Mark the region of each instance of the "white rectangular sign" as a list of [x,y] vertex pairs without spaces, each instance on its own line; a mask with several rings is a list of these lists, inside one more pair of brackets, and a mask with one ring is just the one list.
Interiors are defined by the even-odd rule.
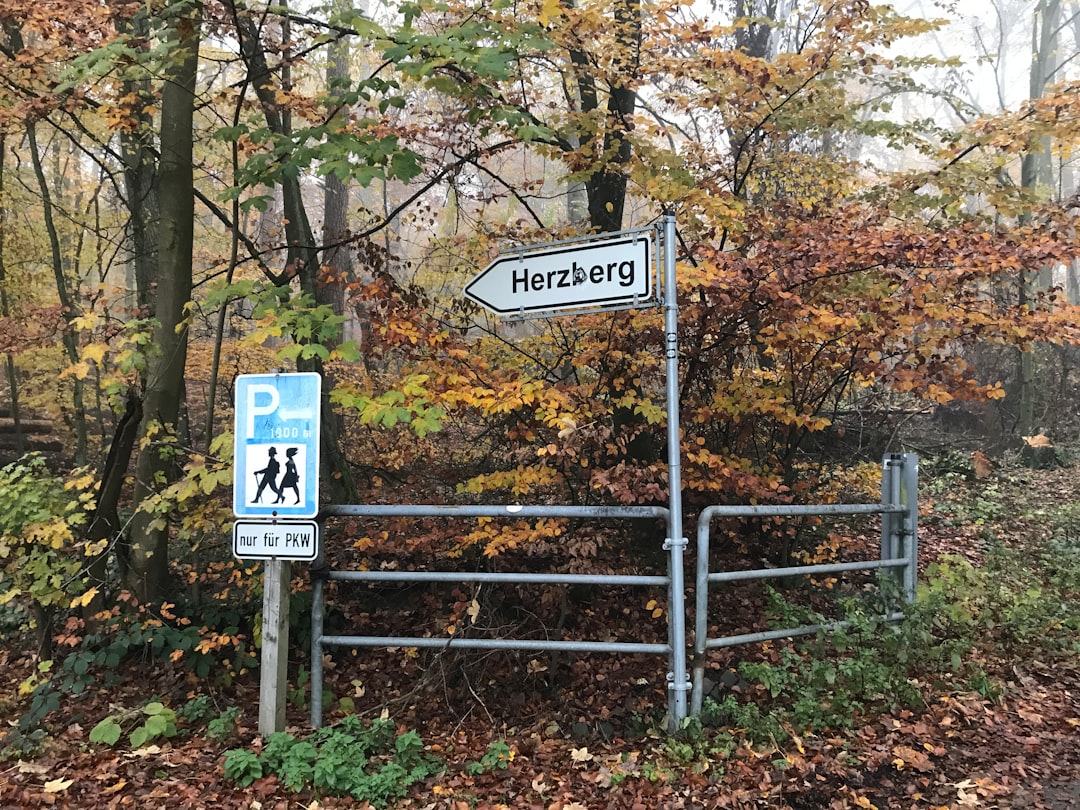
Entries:
[[464,290],[465,296],[497,314],[508,315],[644,303],[649,300],[653,289],[651,264],[652,250],[649,230],[610,238],[578,243],[558,243],[502,254],[469,282]]
[[240,559],[283,559],[312,561],[319,555],[319,527],[315,521],[282,521],[236,520],[233,529],[233,555]]

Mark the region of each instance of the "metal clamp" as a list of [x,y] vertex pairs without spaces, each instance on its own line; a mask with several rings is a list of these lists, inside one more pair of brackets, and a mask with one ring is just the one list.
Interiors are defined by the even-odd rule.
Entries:
[[691,681],[689,678],[681,683],[675,682],[675,673],[670,671],[666,675],[666,679],[668,683],[667,688],[672,691],[679,692],[686,692],[691,691],[692,687]]
[[683,537],[679,540],[674,540],[671,538],[666,538],[662,546],[663,550],[668,551],[675,547],[686,548],[689,544],[688,538]]

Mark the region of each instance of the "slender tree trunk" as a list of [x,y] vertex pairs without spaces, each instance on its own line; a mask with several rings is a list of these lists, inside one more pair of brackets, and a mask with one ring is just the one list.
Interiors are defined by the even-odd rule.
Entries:
[[[10,303],[7,290],[6,266],[4,260],[4,243],[6,236],[7,212],[6,200],[4,196],[4,176],[6,153],[6,138],[0,133],[0,315],[8,318],[11,314]],[[10,412],[13,423],[16,453],[22,455],[26,448],[26,442],[22,427],[19,396],[19,385],[15,357],[8,352],[5,356],[5,371],[10,394]]]
[[[135,278],[135,303],[143,316],[153,312],[154,281],[157,276],[157,234],[159,209],[156,176],[157,158],[155,153],[152,111],[155,101],[149,78],[127,79],[122,90],[133,101],[129,115],[135,120],[135,126],[121,130],[118,137],[123,170],[126,206],[130,214],[129,223],[132,249],[131,260]],[[140,40],[148,36],[149,19],[145,9],[139,9],[130,20],[119,22],[122,31]]]
[[[1054,61],[1057,57],[1055,50],[1060,28],[1061,0],[1038,0],[1032,31],[1032,52],[1029,77],[1029,97],[1033,99],[1042,98],[1056,68]],[[1020,350],[1017,370],[1019,386],[1018,413],[1015,429],[1019,436],[1031,435],[1036,432],[1035,403],[1037,392],[1037,372],[1033,348]],[[1048,138],[1043,138],[1036,149],[1024,155],[1021,165],[1021,184],[1023,189],[1033,195],[1040,189],[1050,188],[1053,184],[1051,153],[1051,145]],[[1019,274],[1019,303],[1021,307],[1029,305],[1040,287],[1049,287],[1051,282],[1050,268],[1040,268],[1032,273],[1022,269]]]
[[[298,177],[283,179],[281,186],[288,251],[286,261],[287,277],[297,277],[301,291],[310,295],[315,302],[326,303],[317,281],[319,254],[305,206]],[[277,102],[269,68],[256,25],[247,13],[234,7],[235,18],[250,81],[260,102],[269,129],[276,134],[288,134],[288,117]],[[323,466],[321,477],[327,484],[331,501],[339,503],[347,503],[356,501],[356,488],[354,478],[343,452],[339,422],[329,400],[332,383],[329,379],[323,388],[321,446],[320,460]],[[321,360],[315,357],[297,362],[298,370],[315,372],[327,376]]]
[[[326,282],[326,297],[336,315],[346,315],[346,289],[353,274],[352,264],[348,249],[344,244],[348,233],[348,214],[349,192],[348,184],[335,175],[331,174],[326,177],[324,189],[323,243],[326,247],[323,262],[328,271]],[[349,45],[343,37],[330,44],[326,76],[327,90],[331,95],[337,92],[335,85],[349,80]],[[337,5],[340,10],[348,10],[348,3],[338,0]],[[339,116],[345,118],[348,113],[348,107],[339,110]],[[343,333],[342,339],[348,337]]]
[[[137,461],[135,501],[137,506],[176,473],[170,450],[156,441],[163,431],[175,430],[181,412],[188,334],[188,318],[186,309],[191,299],[194,207],[193,158],[193,122],[201,21],[201,4],[194,0],[175,6],[170,26],[175,34],[175,50],[165,72],[161,103],[159,186],[160,195],[159,266],[155,311],[158,324],[154,334],[158,353],[149,364],[140,435],[144,445]],[[156,526],[154,516],[137,509],[131,525],[129,583],[137,597],[144,603],[160,601],[165,595],[168,582],[168,528]]]
[[[62,345],[69,363],[74,364],[79,361],[78,340],[72,323],[81,313],[81,306],[70,288],[64,269],[65,264],[53,210],[52,196],[42,162],[37,139],[35,125],[31,124],[26,129],[28,145],[42,203],[43,224],[49,242],[54,278],[65,321],[65,329],[62,336]],[[72,453],[76,464],[86,464],[87,432],[83,382],[75,376],[72,381],[72,426],[75,432],[76,443]]]

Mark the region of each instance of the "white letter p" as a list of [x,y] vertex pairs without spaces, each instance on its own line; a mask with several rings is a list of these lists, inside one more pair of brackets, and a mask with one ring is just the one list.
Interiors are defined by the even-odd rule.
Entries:
[[[252,438],[254,434],[255,417],[271,414],[277,410],[279,403],[279,394],[276,387],[268,384],[254,384],[248,385],[247,431],[247,438]],[[260,394],[268,394],[270,398],[268,405],[256,406],[256,397]]]

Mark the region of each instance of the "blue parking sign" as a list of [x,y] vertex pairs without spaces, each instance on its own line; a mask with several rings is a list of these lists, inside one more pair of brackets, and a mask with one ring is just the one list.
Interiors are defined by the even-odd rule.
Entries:
[[321,382],[319,373],[241,374],[235,380],[234,513],[240,517],[287,518],[313,518],[318,512]]

